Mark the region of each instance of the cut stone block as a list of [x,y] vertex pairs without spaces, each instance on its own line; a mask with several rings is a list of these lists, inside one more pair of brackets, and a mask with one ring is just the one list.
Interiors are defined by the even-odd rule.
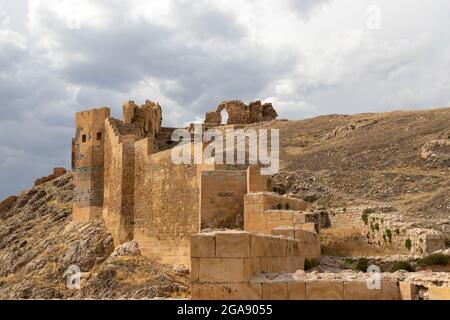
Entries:
[[306,282],[306,296],[307,300],[344,300],[344,288],[343,281],[331,281],[333,280],[327,281],[323,280],[319,281]]
[[193,282],[191,287],[192,297],[193,300],[262,300],[262,287],[261,283],[224,283],[216,284],[197,282]]
[[360,282],[362,281],[350,281],[348,282],[344,282],[344,300],[370,300],[371,298],[371,289],[368,288],[367,283],[366,281]]
[[305,282],[301,282],[299,281],[297,282],[289,282],[288,285],[288,299],[291,300],[306,300],[306,289]]
[[245,266],[243,258],[201,258],[199,261],[199,281],[218,282],[225,282],[229,283],[249,281],[251,275],[246,272]]
[[278,283],[274,282],[266,282],[262,283],[262,299],[265,300],[287,300],[288,298],[288,284],[285,282]]
[[416,285],[413,284],[409,282],[401,281],[400,283],[399,281],[399,286],[401,298],[401,300],[415,300],[417,289]]
[[371,290],[371,300],[399,300],[400,298],[400,291],[399,286],[397,281],[383,281],[385,280],[381,281],[381,289],[375,289]]
[[206,234],[196,234],[191,236],[190,241],[190,245],[191,257],[215,257],[216,251],[216,239],[214,234],[210,234],[204,233]]
[[430,286],[428,291],[429,299],[432,300],[450,300],[450,287],[444,287]]
[[232,231],[228,232],[216,232],[216,257],[249,257],[251,254],[251,234],[247,232],[235,232]]

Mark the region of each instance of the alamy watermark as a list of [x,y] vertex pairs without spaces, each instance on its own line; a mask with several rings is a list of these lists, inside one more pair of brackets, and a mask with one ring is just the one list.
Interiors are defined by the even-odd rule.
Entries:
[[380,290],[381,288],[381,270],[378,266],[372,265],[368,267],[367,272],[369,276],[367,280],[367,285],[368,289],[373,290]]
[[279,129],[237,129],[229,128],[222,130],[215,128],[204,130],[202,124],[195,124],[193,132],[186,129],[177,129],[172,133],[171,140],[179,143],[176,147],[172,149],[171,157],[173,163],[177,165],[184,164],[238,164],[261,165],[260,171],[262,175],[273,175],[279,172]]
[[366,12],[367,15],[366,26],[369,30],[380,30],[381,28],[381,8],[377,5],[371,5],[367,7]]

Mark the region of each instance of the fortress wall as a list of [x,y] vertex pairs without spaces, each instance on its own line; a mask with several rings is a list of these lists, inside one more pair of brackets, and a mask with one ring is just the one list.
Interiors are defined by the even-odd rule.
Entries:
[[87,221],[98,218],[102,215],[104,174],[103,170],[104,158],[104,143],[105,127],[104,129],[105,120],[110,114],[110,108],[101,108],[76,113],[76,131],[74,141],[74,147],[76,156],[74,160],[74,182],[73,221]]
[[200,207],[201,229],[212,228],[228,228],[233,229],[237,228],[242,229],[243,225],[244,197],[247,191],[247,175],[246,171],[237,171],[219,170],[217,171],[205,171],[201,172],[200,190]]
[[106,119],[105,140],[105,163],[104,168],[105,172],[104,195],[103,218],[105,222],[107,229],[111,232],[116,246],[122,243],[132,240],[133,236],[132,231],[132,226],[134,214],[134,208],[133,204],[134,200],[134,147],[133,145],[135,138],[134,134],[128,135],[120,136],[114,123]]
[[164,151],[154,154],[149,154],[152,143],[146,138],[135,143],[135,174],[134,205],[135,209],[134,226],[134,239],[139,242],[140,249],[143,254],[164,263],[172,263],[189,265],[189,236],[200,231],[199,208],[199,190],[196,165],[174,165],[171,159],[171,150]]

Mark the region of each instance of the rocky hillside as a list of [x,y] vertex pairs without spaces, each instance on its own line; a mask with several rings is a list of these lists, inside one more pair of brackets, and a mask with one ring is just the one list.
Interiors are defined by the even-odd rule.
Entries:
[[314,202],[320,206],[343,207],[355,205],[390,205],[406,216],[421,222],[425,225],[433,227],[439,226],[450,232],[450,108],[422,111],[401,111],[352,115],[332,115],[297,121],[273,121],[262,126],[280,129],[280,149],[281,171],[276,177],[276,190],[281,193],[291,192],[302,196],[305,200]]
[[[137,245],[133,242],[120,246],[114,251],[112,237],[105,229],[101,220],[83,224],[71,223],[71,209],[73,193],[72,174],[67,174],[59,178],[24,192],[16,198],[12,198],[0,210],[0,299],[65,298],[129,298],[184,297],[188,295],[189,280],[186,269],[157,264],[141,256]],[[80,267],[82,290],[69,290],[66,285],[67,281],[71,274],[68,269],[72,264]]]

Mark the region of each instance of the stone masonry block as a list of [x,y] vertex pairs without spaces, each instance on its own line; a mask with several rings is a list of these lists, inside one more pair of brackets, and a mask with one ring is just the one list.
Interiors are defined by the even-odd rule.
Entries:
[[191,267],[190,269],[191,281],[197,281],[199,278],[199,259],[201,258],[191,258]]
[[238,232],[229,231],[225,232],[216,232],[216,257],[250,257],[251,253],[251,234],[247,232]]
[[288,282],[288,300],[306,300],[306,289],[305,282],[301,281],[297,281],[295,282]]
[[251,275],[248,272],[245,267],[245,262],[243,258],[201,258],[199,261],[199,281],[216,282],[227,282],[231,283],[248,281]]
[[430,301],[431,300],[450,300],[450,287],[444,287],[430,286],[428,292]]
[[193,300],[261,300],[262,296],[262,287],[261,283],[253,283],[249,282],[243,283],[222,283],[218,284],[197,282],[193,282],[191,287],[192,297]]
[[306,296],[307,300],[344,300],[344,288],[343,281],[335,281],[329,280],[327,281],[324,280],[320,281],[314,281],[306,283]]
[[400,291],[399,286],[397,281],[390,281],[382,280],[381,283],[381,289],[375,289],[371,290],[371,300],[399,300],[400,298]]
[[262,285],[262,299],[265,300],[287,300],[289,296],[288,295],[288,284],[285,282],[276,283],[274,282],[263,282]]
[[348,282],[344,282],[344,300],[370,300],[371,298],[371,289],[369,289],[366,282],[364,281],[350,281]]
[[415,300],[417,289],[416,285],[413,284],[409,282],[404,281],[400,281],[399,284],[399,285],[401,300]]
[[199,258],[208,257],[215,257],[216,253],[216,238],[214,234],[210,233],[202,233],[196,234],[191,236],[190,243],[191,257],[201,257]]

